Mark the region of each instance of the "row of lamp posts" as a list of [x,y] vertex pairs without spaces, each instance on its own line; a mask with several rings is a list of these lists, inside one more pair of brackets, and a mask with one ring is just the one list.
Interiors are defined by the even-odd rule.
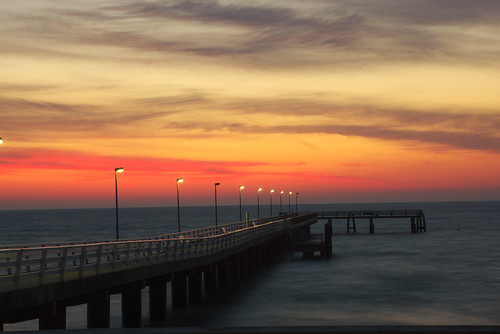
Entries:
[[[116,221],[116,239],[119,239],[119,221],[118,198],[118,186],[117,175],[124,172],[124,167],[118,167],[114,169],[115,173],[115,199]],[[177,191],[177,210],[178,232],[180,232],[180,212],[179,189],[179,184],[185,181],[181,178],[176,179]],[[218,226],[217,199],[217,187],[221,184],[218,182],[213,185],[215,185],[215,225]],[[242,190],[246,188],[242,184],[239,188],[239,201],[240,221],[242,221]],[[260,219],[260,193],[263,189],[258,187],[257,192],[257,215]],[[270,189],[270,214],[272,217],[272,194],[274,193],[274,189]],[[282,196],[284,193],[284,191],[280,191],[280,212],[282,212]],[[289,204],[289,211],[291,211],[291,198],[292,192],[288,192]],[[296,196],[296,212],[297,210],[297,198],[299,193],[297,191]],[[0,144],[4,143],[2,137],[0,137]]]
[[[115,168],[115,204],[116,212],[116,239],[119,239],[119,229],[118,206],[118,197],[117,178],[117,174],[124,172],[124,167]],[[180,211],[179,188],[179,184],[183,182],[183,178],[179,178],[176,180],[177,190],[177,212],[178,232],[181,232],[180,225]],[[215,226],[218,226],[217,186],[221,186],[219,182],[214,183],[215,202]],[[240,221],[242,221],[242,190],[246,188],[242,185],[243,186],[239,186],[239,205]],[[260,219],[260,193],[263,189],[258,187],[257,192],[257,215]],[[272,194],[274,193],[274,189],[270,189],[270,216],[272,216]],[[289,211],[291,211],[291,198],[292,192],[288,192],[288,199]],[[282,212],[282,196],[284,193],[284,191],[280,191],[280,212]],[[296,196],[296,201],[295,205],[296,207],[296,211],[298,211],[298,207],[297,200],[299,194],[297,191]],[[0,143],[2,142],[0,137]]]

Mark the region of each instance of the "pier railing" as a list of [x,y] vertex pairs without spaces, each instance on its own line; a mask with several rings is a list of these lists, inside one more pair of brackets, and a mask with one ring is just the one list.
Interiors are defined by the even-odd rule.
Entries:
[[275,233],[284,231],[292,225],[311,218],[307,216],[297,217],[275,217],[270,219],[254,221],[233,223],[177,233],[168,234],[147,239],[62,244],[54,245],[28,245],[21,247],[0,248],[0,292],[10,291],[42,285],[67,281],[157,264],[188,260],[216,254],[244,244],[253,240],[265,238]]
[[354,210],[352,211],[331,211],[317,212],[317,217],[320,218],[378,218],[405,218],[418,217],[423,215],[423,210],[357,210],[359,211]]

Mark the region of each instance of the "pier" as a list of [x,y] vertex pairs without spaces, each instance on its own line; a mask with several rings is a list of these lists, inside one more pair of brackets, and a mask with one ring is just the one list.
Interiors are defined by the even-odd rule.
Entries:
[[110,295],[121,294],[122,306],[122,327],[142,327],[141,289],[149,286],[149,312],[151,321],[165,321],[167,313],[167,282],[171,282],[172,290],[171,302],[173,308],[185,308],[189,303],[201,300],[203,295],[216,292],[217,288],[229,285],[240,276],[269,263],[289,251],[290,237],[294,231],[300,229],[308,230],[310,225],[318,221],[314,214],[288,215],[235,223],[170,234],[147,239],[75,243],[46,244],[3,247],[0,251],[0,331],[4,324],[39,318],[39,330],[66,328],[66,307],[87,303],[87,328],[110,328]]
[[356,220],[364,219],[369,221],[369,233],[371,234],[375,233],[375,219],[408,219],[410,222],[410,229],[411,233],[422,232],[426,232],[426,225],[425,216],[422,210],[368,210],[364,211],[360,210],[361,211],[335,211],[317,212],[317,219],[325,219],[331,222],[334,220],[346,220],[346,233],[350,233],[351,229],[355,234],[357,231],[356,224]]
[[[375,233],[375,219],[409,219],[411,233],[426,231],[425,217],[422,210],[380,211],[333,211],[297,214],[283,213],[279,216],[222,225],[158,236],[152,238],[48,244],[5,246],[0,249],[0,331],[4,324],[39,319],[39,330],[66,329],[66,307],[87,304],[87,328],[110,328],[110,295],[121,294],[122,328],[137,328],[142,326],[141,290],[149,286],[149,314],[151,321],[165,321],[167,317],[167,297],[171,300],[172,309],[186,308],[190,303],[201,301],[204,295],[216,293],[219,288],[228,286],[240,277],[265,265],[288,252],[302,252],[305,259],[317,253],[326,258],[332,257],[332,221],[342,219],[347,221],[347,233],[356,231],[356,220],[364,219],[369,221],[369,232]],[[320,220],[327,220],[324,235],[311,234],[311,225]],[[171,283],[171,295],[167,296],[167,283]]]

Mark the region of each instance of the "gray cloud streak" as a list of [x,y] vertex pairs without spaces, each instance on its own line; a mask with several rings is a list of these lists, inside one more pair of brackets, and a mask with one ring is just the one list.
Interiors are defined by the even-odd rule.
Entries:
[[[56,136],[61,132],[93,132],[104,136],[119,135],[119,130],[112,130],[115,125],[128,129],[144,122],[156,128],[149,127],[148,136],[164,136],[162,129],[169,130],[168,136],[191,136],[208,137],[221,135],[221,130],[237,133],[281,133],[296,134],[319,133],[371,138],[394,141],[414,141],[444,145],[460,149],[500,151],[500,137],[497,132],[500,127],[500,115],[491,111],[454,111],[398,109],[375,107],[370,104],[336,104],[332,102],[321,102],[305,99],[277,99],[234,101],[221,102],[202,94],[188,94],[175,97],[162,97],[125,101],[119,106],[115,106],[112,111],[109,107],[96,105],[70,105],[45,101],[36,101],[0,98],[1,109],[0,122],[4,127],[31,130],[52,131]],[[239,121],[239,116],[253,116],[259,119],[273,119],[279,115],[282,124],[278,126]],[[302,126],[293,125],[297,119],[302,119]],[[190,134],[188,130],[201,131],[197,134]],[[178,121],[180,114],[185,121]],[[367,120],[371,125],[365,125]]]
[[[311,1],[307,4],[292,1],[261,3],[257,5],[235,1],[229,3],[210,0],[178,0],[174,1],[150,1],[146,3],[133,1],[108,4],[104,2],[98,6],[77,8],[53,8],[16,18],[15,29],[6,24],[3,32],[11,35],[24,38],[31,35],[42,41],[38,47],[43,47],[43,40],[61,43],[119,47],[144,52],[153,57],[170,54],[186,54],[215,58],[223,57],[226,63],[264,67],[273,66],[290,67],[326,65],[340,67],[368,63],[372,65],[399,62],[465,62],[475,64],[483,63],[497,64],[500,57],[500,43],[498,35],[491,33],[499,29],[500,5],[496,0],[465,1],[461,0],[387,0],[373,1],[363,0]],[[490,29],[490,33],[478,34],[468,32],[470,28]],[[127,55],[132,59],[138,60],[136,55]],[[47,53],[54,53],[53,49],[47,48]],[[5,45],[5,51],[14,46]],[[15,21],[4,16],[10,23]]]

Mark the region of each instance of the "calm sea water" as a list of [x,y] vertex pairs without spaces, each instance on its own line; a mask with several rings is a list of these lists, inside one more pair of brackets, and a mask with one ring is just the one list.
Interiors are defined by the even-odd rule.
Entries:
[[[357,220],[358,234],[345,234],[346,221],[334,221],[334,256],[330,259],[302,259],[300,255],[283,257],[281,261],[248,276],[210,299],[181,311],[169,309],[169,320],[165,323],[149,324],[147,306],[147,291],[144,290],[143,312],[144,326],[191,326],[222,327],[241,326],[344,325],[500,325],[500,202],[447,202],[443,203],[409,203],[301,205],[298,211],[334,210],[423,209],[426,216],[427,233],[410,234],[410,221],[402,220],[375,221],[375,235],[368,234],[368,221]],[[114,239],[115,221],[114,209],[81,209],[74,210],[0,211],[0,244]],[[177,208],[120,208],[120,236],[124,238],[145,237],[177,231]],[[210,207],[187,207],[181,209],[181,224],[183,230],[215,225],[214,209]],[[68,328],[85,328],[86,306],[68,307]],[[219,224],[239,220],[239,207],[219,207]],[[121,326],[120,295],[112,295],[111,325],[116,328]],[[5,325],[5,330],[33,330],[38,328],[37,320]],[[324,221],[319,221],[313,228],[317,233],[323,230]],[[256,216],[256,207],[245,207],[251,218]],[[269,207],[261,206],[261,216],[269,214]],[[277,205],[272,212],[280,211]]]

